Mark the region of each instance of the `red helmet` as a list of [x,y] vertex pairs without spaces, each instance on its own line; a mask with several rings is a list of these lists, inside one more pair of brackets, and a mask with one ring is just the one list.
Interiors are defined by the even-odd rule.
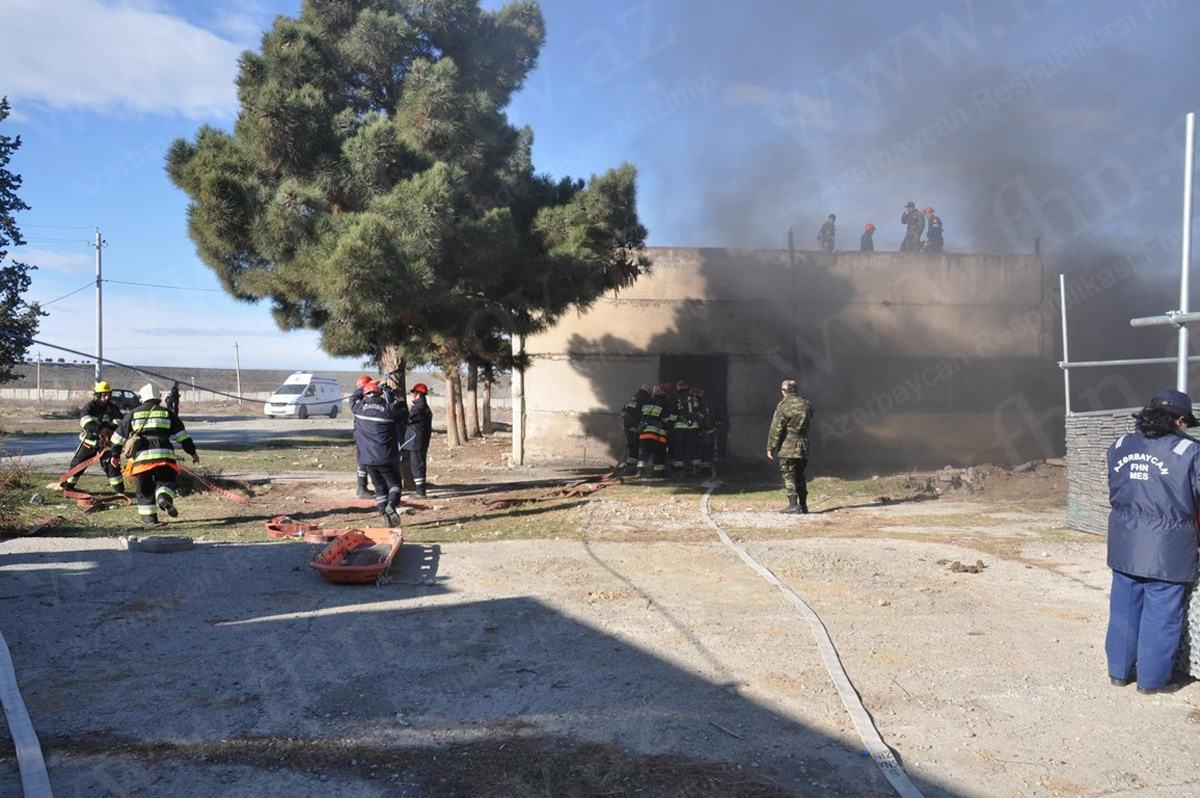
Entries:
[[368,375],[364,374],[357,379],[356,384],[358,388],[364,388],[365,385],[372,381]]
[[683,380],[680,380],[675,387],[677,391],[687,391],[689,387],[687,382]]
[[877,228],[871,223],[867,223],[865,226],[865,231],[873,231]]
[[362,387],[364,395],[374,393],[378,394],[382,392],[379,384],[375,381],[369,379]]
[[423,394],[428,394],[428,390],[427,386],[423,383],[417,383],[411,388],[411,393]]
[[696,396],[702,396],[704,393],[704,389],[699,386],[693,386],[690,390],[691,395]]
[[927,206],[923,209],[925,213],[933,213],[934,211],[933,207],[931,206]]

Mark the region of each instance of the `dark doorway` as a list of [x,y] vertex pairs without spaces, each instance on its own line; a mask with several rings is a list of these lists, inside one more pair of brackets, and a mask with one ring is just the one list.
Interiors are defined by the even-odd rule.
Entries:
[[727,357],[710,355],[661,355],[659,359],[659,380],[674,385],[682,380],[690,386],[698,386],[704,389],[706,397],[713,401],[719,421],[715,445],[715,458],[720,461],[725,459],[727,435]]

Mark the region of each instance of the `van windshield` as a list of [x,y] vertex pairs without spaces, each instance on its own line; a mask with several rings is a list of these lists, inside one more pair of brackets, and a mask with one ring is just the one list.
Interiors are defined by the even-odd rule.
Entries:
[[302,393],[306,386],[302,384],[284,384],[275,391],[275,395],[298,395]]

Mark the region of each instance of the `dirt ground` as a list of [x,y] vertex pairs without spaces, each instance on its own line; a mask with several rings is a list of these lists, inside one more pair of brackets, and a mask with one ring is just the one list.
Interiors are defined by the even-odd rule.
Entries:
[[[1018,470],[974,469],[884,479],[866,496],[839,495],[832,480],[814,480],[812,514],[787,517],[746,498],[743,482],[714,480],[675,494],[599,491],[567,506],[573,533],[550,540],[406,544],[388,582],[343,587],[323,582],[307,564],[318,546],[288,541],[251,545],[205,543],[173,555],[128,551],[119,540],[34,536],[0,541],[0,624],[58,796],[426,796],[507,794],[502,782],[473,793],[445,775],[533,748],[572,752],[599,745],[631,760],[725,763],[729,782],[761,784],[765,795],[884,796],[896,794],[864,749],[801,612],[718,537],[716,524],[814,610],[879,733],[922,796],[1193,796],[1200,793],[1200,687],[1190,681],[1172,694],[1145,696],[1109,685],[1102,653],[1109,581],[1103,540],[1065,529],[1065,469],[1052,462]],[[534,480],[554,475],[501,467],[502,439],[433,468],[440,485]],[[405,524],[471,524],[479,496],[441,487]],[[15,757],[0,755],[0,797],[21,795]],[[345,488],[320,482],[289,486],[289,494],[316,498]]]

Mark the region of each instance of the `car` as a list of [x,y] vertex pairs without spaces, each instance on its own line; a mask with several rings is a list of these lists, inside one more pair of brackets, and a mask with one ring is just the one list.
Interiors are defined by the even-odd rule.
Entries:
[[141,400],[135,391],[127,389],[112,389],[110,402],[117,407],[123,412],[127,412],[141,404]]

